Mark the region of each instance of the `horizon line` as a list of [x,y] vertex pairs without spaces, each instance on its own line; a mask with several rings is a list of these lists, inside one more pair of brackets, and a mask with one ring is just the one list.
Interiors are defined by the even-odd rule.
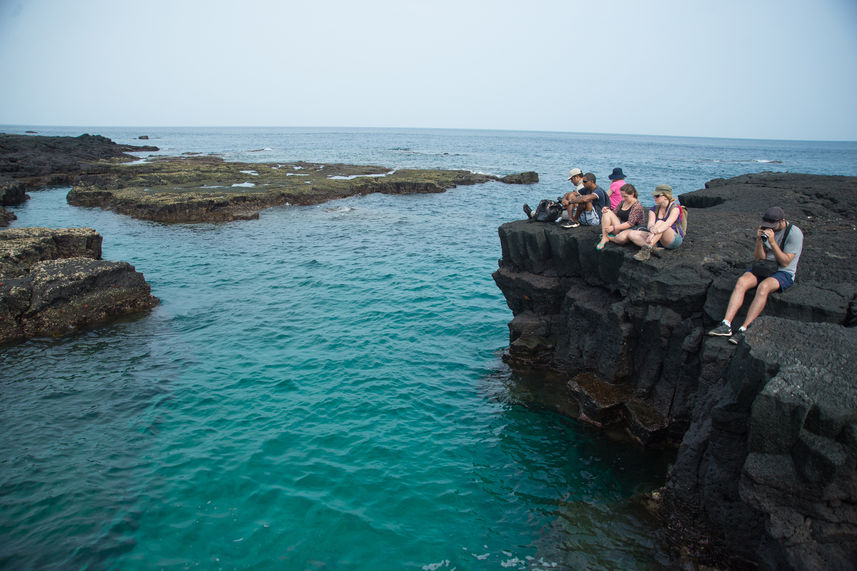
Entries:
[[546,133],[557,134],[648,137],[734,140],[753,141],[802,142],[825,143],[857,143],[857,139],[806,139],[772,138],[698,135],[656,134],[648,133],[623,133],[584,131],[569,131],[554,129],[475,128],[461,127],[399,127],[382,126],[376,127],[339,125],[335,126],[327,125],[176,125],[93,125],[0,123],[0,128],[10,127],[23,128],[108,129],[328,129],[381,130],[423,130],[501,132],[524,133]]

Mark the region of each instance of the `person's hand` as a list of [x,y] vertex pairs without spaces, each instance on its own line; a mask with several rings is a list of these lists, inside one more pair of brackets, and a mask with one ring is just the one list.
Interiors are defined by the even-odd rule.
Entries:
[[769,242],[773,242],[774,240],[774,233],[772,229],[768,228],[766,228],[765,230],[764,228],[764,233],[767,237]]
[[602,214],[606,214],[610,209],[606,206],[602,208]]

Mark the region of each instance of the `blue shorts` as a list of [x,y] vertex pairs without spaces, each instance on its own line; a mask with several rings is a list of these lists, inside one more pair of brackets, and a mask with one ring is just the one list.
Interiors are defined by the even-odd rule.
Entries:
[[584,226],[597,226],[601,224],[601,214],[594,208],[590,211],[586,211],[582,212],[579,216],[579,222]]
[[[768,277],[773,278],[777,280],[780,286],[779,292],[784,292],[794,284],[794,280],[790,273],[780,270]],[[752,273],[751,269],[747,269],[747,273]]]
[[674,239],[672,243],[668,245],[664,245],[661,239],[661,243],[665,249],[674,249],[680,247],[683,241],[683,237],[677,232],[674,232]]

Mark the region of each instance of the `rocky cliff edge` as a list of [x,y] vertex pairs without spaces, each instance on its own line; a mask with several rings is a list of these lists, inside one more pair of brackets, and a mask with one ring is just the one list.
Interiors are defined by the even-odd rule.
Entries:
[[[622,423],[644,445],[678,445],[677,459],[658,498],[670,537],[700,560],[736,568],[852,569],[857,558],[857,327],[857,178],[776,173],[763,173],[710,181],[704,189],[680,195],[689,212],[688,234],[678,251],[662,251],[644,263],[633,259],[636,248],[611,244],[597,252],[598,228],[563,229],[558,225],[517,221],[499,227],[502,257],[494,277],[513,313],[507,359],[517,367],[544,366],[569,374],[568,397],[578,401],[582,420],[601,425]],[[722,316],[736,278],[748,267],[760,216],[771,205],[782,205],[790,221],[803,229],[805,240],[795,286],[783,294],[774,294],[740,346],[704,335]],[[751,301],[749,294],[738,322]]]

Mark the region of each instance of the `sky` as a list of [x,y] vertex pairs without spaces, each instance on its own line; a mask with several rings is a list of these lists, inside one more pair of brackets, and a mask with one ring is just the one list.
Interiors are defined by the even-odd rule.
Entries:
[[0,124],[46,126],[312,126],[489,129],[805,140],[857,140],[857,0],[305,0],[0,0]]

